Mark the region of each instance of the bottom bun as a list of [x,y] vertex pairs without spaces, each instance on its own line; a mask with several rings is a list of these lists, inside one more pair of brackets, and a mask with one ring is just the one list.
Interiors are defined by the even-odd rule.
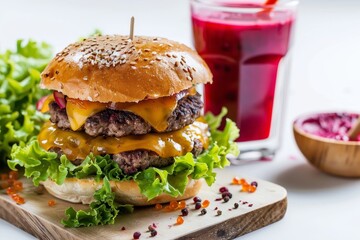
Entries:
[[[202,184],[202,180],[196,180],[190,179],[182,196],[174,197],[164,193],[148,201],[146,197],[141,193],[139,188],[135,181],[110,181],[112,190],[115,194],[116,201],[125,204],[131,204],[137,206],[143,206],[169,202],[172,200],[180,200],[187,199],[196,195],[199,191]],[[102,181],[97,182],[93,179],[87,179],[67,178],[62,185],[57,185],[53,180],[47,180],[42,183],[48,192],[52,195],[60,199],[75,203],[90,204],[93,200],[93,196],[94,192],[102,187]]]

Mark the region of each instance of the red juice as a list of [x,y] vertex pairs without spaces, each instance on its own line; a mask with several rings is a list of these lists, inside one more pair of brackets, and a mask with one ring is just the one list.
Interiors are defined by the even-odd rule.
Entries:
[[[293,12],[282,10],[274,10],[254,13],[219,12],[193,12],[192,17],[195,48],[209,66],[214,76],[214,82],[204,86],[205,111],[210,111],[217,115],[223,106],[229,109],[228,117],[235,121],[240,129],[239,142],[245,141],[262,140],[269,137],[271,127],[278,68],[281,59],[288,53],[291,29],[294,21]],[[237,7],[250,7],[254,5],[237,4]]]

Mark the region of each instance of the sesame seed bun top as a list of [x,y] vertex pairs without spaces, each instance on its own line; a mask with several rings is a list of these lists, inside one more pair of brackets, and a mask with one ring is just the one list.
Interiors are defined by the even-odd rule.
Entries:
[[41,75],[41,87],[58,91],[69,97],[84,100],[103,102],[136,102],[146,99],[152,99],[172,95],[200,83],[212,82],[212,75],[207,65],[195,51],[184,45],[164,38],[136,36],[131,40],[126,36],[115,35],[109,36],[104,35],[88,38],[83,41],[71,44],[58,54],[49,64]]

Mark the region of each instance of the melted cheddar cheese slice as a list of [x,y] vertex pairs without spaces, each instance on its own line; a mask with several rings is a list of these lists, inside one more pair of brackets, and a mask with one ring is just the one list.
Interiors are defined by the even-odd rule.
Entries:
[[46,150],[53,148],[59,148],[70,160],[83,159],[91,152],[96,155],[115,154],[128,151],[139,150],[139,149],[153,151],[163,158],[170,157],[181,156],[192,151],[195,138],[196,139],[200,140],[206,150],[208,146],[208,125],[200,119],[180,130],[166,133],[151,133],[144,135],[137,135],[121,137],[122,138],[98,136],[94,138],[83,132],[76,132],[68,130],[63,130],[59,128],[54,124],[49,121],[45,123],[38,136],[40,146]]
[[178,100],[187,95],[193,95],[197,93],[194,87],[184,92],[170,96],[156,99],[144,100],[137,103],[108,103],[90,102],[90,101],[67,98],[66,109],[72,131],[79,130],[84,125],[87,118],[108,108],[116,110],[129,111],[141,117],[153,127],[156,131],[161,132],[165,131],[168,126],[167,120],[171,115],[177,106]]

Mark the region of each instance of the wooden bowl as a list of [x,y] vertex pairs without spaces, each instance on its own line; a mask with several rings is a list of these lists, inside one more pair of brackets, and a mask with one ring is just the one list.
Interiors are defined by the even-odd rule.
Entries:
[[300,118],[294,122],[293,127],[294,136],[298,147],[307,160],[311,164],[323,172],[338,176],[347,177],[360,177],[360,142],[346,141],[340,141],[317,136],[306,132],[301,128],[302,118]]

